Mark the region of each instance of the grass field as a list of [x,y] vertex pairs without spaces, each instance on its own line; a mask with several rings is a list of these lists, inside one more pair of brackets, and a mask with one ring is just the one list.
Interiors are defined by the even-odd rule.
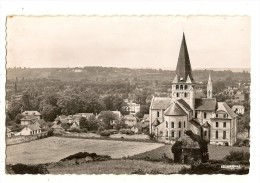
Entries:
[[10,146],[7,146],[6,153],[7,154],[6,161],[7,164],[11,163],[12,164],[16,163],[33,164],[45,163],[52,162],[56,162],[63,158],[76,153],[85,151],[91,153],[96,153],[100,155],[108,155],[114,158],[120,158],[124,157],[131,156],[155,149],[163,145],[164,144],[153,143],[135,142],[121,141],[101,140],[69,138],[51,137],[43,139],[29,142]]
[[50,174],[131,174],[136,171],[140,169],[145,171],[145,173],[149,173],[152,171],[154,171],[166,174],[173,174],[177,173],[184,167],[189,167],[188,165],[174,164],[167,164],[160,162],[152,162],[140,160],[126,160],[120,159],[122,160],[115,160],[103,161],[86,163],[81,165],[56,166],[51,166],[47,167],[48,170]]
[[[231,150],[236,151],[244,151],[249,152],[249,148],[247,147],[239,147],[225,146],[221,146],[209,145],[208,147],[209,155],[209,159],[212,160],[219,160],[223,159],[226,155],[228,155]],[[150,157],[152,159],[157,160],[161,159],[161,158],[163,155],[165,153],[167,157],[172,158],[173,158],[173,154],[171,151],[171,145],[165,145],[160,147],[159,147],[150,151],[145,152],[132,156],[131,158],[137,159],[146,157]]]

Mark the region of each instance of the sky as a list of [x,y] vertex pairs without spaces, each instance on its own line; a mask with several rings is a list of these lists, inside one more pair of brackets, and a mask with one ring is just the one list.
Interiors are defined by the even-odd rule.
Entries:
[[183,33],[184,31],[185,35],[191,63],[193,69],[202,68],[250,68],[250,18],[246,16],[135,16],[47,16],[37,17],[27,16],[13,16],[7,18],[7,67],[36,67],[40,68],[45,67],[77,67],[92,66],[115,67],[146,68],[176,68]]

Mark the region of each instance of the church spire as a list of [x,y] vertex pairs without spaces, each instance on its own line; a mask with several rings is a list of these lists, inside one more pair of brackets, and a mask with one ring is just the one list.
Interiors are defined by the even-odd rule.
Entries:
[[188,75],[190,78],[191,82],[194,82],[194,79],[193,79],[191,66],[189,56],[184,33],[183,32],[183,36],[181,45],[179,55],[178,61],[176,69],[176,73],[179,82],[186,82]]
[[207,98],[212,98],[213,87],[211,77],[209,73],[209,77],[207,87]]

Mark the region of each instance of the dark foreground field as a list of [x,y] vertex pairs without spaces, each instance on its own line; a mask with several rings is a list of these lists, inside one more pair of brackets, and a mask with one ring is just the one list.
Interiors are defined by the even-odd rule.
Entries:
[[[218,146],[208,145],[209,155],[210,162],[221,162],[212,166],[211,164],[201,165],[203,166],[193,170],[190,165],[178,164],[173,163],[173,155],[171,151],[171,145],[155,144],[151,143],[123,142],[100,140],[92,140],[49,138],[42,141],[45,145],[37,143],[37,141],[30,143],[7,147],[7,153],[15,149],[22,154],[20,157],[11,154],[7,155],[7,163],[8,165],[6,169],[7,173],[18,174],[30,173],[49,174],[175,174],[179,173],[212,174],[216,173],[233,174],[247,174],[249,166],[245,165],[246,170],[243,169],[238,171],[224,171],[220,167],[223,163],[223,159],[232,151],[240,151],[249,152],[249,147],[238,147]],[[68,161],[64,161],[61,159],[78,152],[84,152],[95,153],[108,158],[103,159],[99,159],[87,157],[80,157],[74,156]],[[19,162],[21,157],[28,162]],[[32,170],[33,173],[24,171],[28,169],[27,168]],[[15,172],[15,166],[18,167],[19,172]],[[9,164],[9,163],[17,163],[14,166]],[[42,162],[45,164],[39,164],[35,162]],[[20,169],[23,173],[19,173]],[[19,165],[18,163],[25,163]],[[31,166],[26,168],[27,165]]]

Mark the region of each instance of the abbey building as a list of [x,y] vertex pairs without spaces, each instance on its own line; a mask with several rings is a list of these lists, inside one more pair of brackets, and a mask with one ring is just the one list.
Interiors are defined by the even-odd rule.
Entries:
[[202,94],[200,90],[196,90],[196,83],[193,77],[188,51],[184,33],[183,35],[176,71],[176,75],[172,82],[172,97],[153,97],[150,107],[149,115],[150,119],[149,129],[150,133],[154,133],[157,140],[168,143],[172,143],[180,137],[184,136],[186,130],[190,130],[199,135],[211,144],[224,145],[232,145],[236,142],[237,126],[237,116],[225,102],[217,102],[216,98],[212,97],[213,84],[210,75],[209,75],[207,87],[207,95]]

